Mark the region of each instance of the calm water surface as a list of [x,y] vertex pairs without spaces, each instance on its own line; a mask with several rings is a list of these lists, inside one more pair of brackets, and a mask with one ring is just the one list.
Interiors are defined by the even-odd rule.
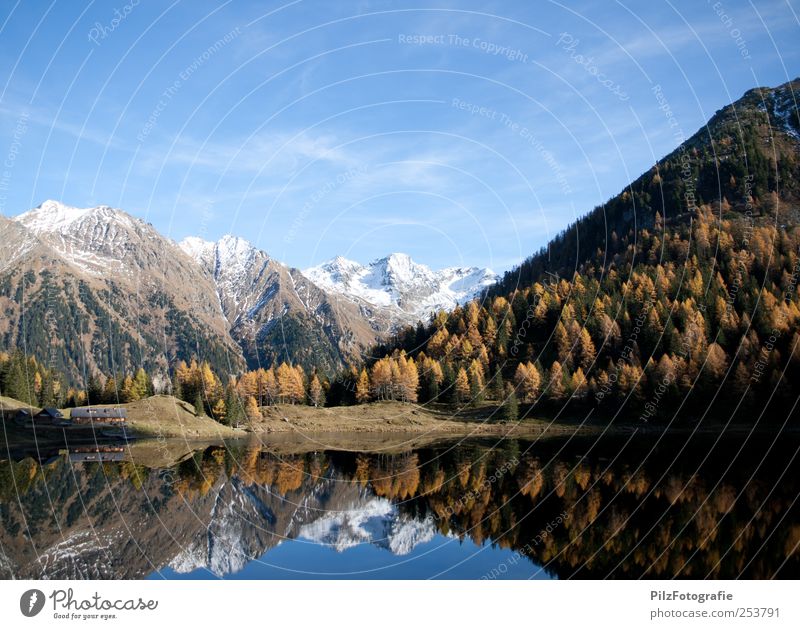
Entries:
[[291,579],[332,578],[454,579],[651,578],[799,578],[798,439],[706,437],[700,439],[619,437],[597,440],[562,439],[536,443],[521,441],[467,441],[382,453],[319,450],[287,454],[263,444],[236,443],[202,447],[175,460],[156,460],[152,444],[138,443],[121,453],[66,452],[8,453],[0,463],[0,575],[4,578],[189,578]]

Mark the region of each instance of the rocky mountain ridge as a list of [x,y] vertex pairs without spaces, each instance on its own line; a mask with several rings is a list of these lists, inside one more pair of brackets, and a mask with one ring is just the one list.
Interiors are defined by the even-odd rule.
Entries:
[[[0,218],[0,232],[4,246],[0,250],[0,306],[6,315],[0,326],[0,348],[21,348],[82,381],[86,373],[130,371],[141,364],[165,380],[174,361],[195,357],[209,361],[220,373],[235,373],[246,364],[252,368],[288,361],[332,374],[346,364],[358,361],[366,350],[405,323],[413,323],[436,308],[450,306],[477,293],[493,274],[477,269],[448,269],[437,275],[398,253],[385,259],[386,284],[371,295],[351,294],[338,286],[314,280],[323,273],[304,273],[281,263],[243,239],[228,234],[215,243],[189,237],[179,244],[160,234],[152,225],[108,205],[81,209],[50,200],[12,219]],[[418,272],[415,278],[395,272],[398,262]]]

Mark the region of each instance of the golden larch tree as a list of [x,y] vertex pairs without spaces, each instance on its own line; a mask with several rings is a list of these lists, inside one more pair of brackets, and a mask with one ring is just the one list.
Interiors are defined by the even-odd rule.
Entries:
[[371,391],[369,377],[366,369],[362,369],[359,375],[356,385],[355,395],[357,403],[364,403],[368,402],[371,396]]
[[462,403],[468,400],[470,395],[470,388],[468,375],[465,369],[461,367],[458,372],[456,377],[454,394],[457,402]]

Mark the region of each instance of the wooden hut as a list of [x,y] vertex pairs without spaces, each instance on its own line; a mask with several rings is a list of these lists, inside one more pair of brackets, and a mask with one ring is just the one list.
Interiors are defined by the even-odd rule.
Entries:
[[21,426],[27,424],[31,423],[32,412],[28,409],[22,408],[17,410],[16,414],[14,416],[14,422]]
[[127,409],[118,407],[80,407],[71,409],[70,417],[75,424],[88,424],[94,422],[98,422],[106,424],[118,424],[125,423],[127,419]]
[[54,424],[64,419],[63,414],[57,409],[50,407],[44,408],[33,416],[34,423],[50,424]]

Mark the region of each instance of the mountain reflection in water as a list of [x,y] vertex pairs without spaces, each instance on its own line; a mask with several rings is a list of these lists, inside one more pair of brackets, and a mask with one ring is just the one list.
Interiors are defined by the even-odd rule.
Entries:
[[92,453],[59,453],[0,461],[0,577],[7,578],[544,578],[671,578],[797,578],[800,574],[796,443],[782,439],[780,447],[745,439],[703,440],[686,444],[675,438],[656,440],[614,438],[601,441],[555,440],[534,444],[521,441],[452,443],[389,454],[331,451],[278,455],[259,446],[238,443],[203,448],[174,464],[145,466],[132,449],[122,461],[115,452],[93,460]]

